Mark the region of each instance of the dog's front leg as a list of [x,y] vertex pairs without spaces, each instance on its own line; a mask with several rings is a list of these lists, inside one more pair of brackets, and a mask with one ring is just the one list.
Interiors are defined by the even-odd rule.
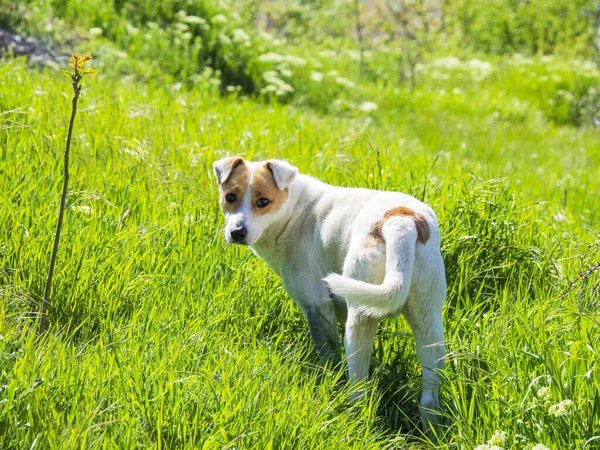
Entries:
[[335,304],[331,297],[328,289],[319,277],[310,277],[295,273],[283,277],[285,289],[295,302],[300,306],[306,317],[312,339],[321,359],[336,362],[340,361],[339,342],[339,336],[337,328]]
[[321,359],[332,361],[338,363],[340,358],[339,351],[339,338],[336,323],[335,305],[329,297],[328,299],[320,299],[312,305],[308,306],[304,311],[307,319],[310,332],[312,339]]

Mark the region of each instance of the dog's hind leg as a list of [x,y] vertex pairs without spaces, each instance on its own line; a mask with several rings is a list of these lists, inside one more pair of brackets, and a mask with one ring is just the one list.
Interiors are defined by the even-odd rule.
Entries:
[[344,297],[348,304],[348,319],[344,338],[349,370],[350,381],[356,383],[368,375],[371,354],[378,321],[383,318],[396,316],[400,314],[410,291],[415,253],[418,236],[417,228],[414,221],[407,217],[391,217],[382,225],[381,233],[376,237],[373,232],[366,235],[358,233],[345,260],[343,275],[333,274],[328,275],[325,280],[335,294]]
[[416,344],[416,352],[422,366],[423,390],[420,405],[422,424],[425,430],[437,424],[436,413],[439,409],[439,391],[440,377],[439,370],[444,368],[445,347],[444,342],[444,332],[442,318],[442,309],[445,296],[445,284],[443,263],[439,254],[435,255],[430,254],[428,258],[417,258],[416,271],[418,275],[417,279],[413,280],[413,287],[404,309],[403,313],[412,329]]
[[408,314],[405,315],[413,331],[416,343],[416,352],[422,366],[423,389],[420,404],[420,409],[423,427],[426,431],[431,426],[435,427],[437,424],[436,414],[439,409],[439,389],[440,379],[438,371],[444,367],[444,361],[445,351],[442,318],[441,311],[432,312],[427,316],[416,318]]
[[[348,305],[344,337],[344,344],[348,365],[349,379],[352,384],[358,384],[368,376],[374,340],[378,325],[379,319],[365,314],[361,309]],[[383,246],[373,247],[365,247],[362,243],[353,248],[348,254],[345,262],[343,276],[349,278],[369,283],[381,283],[385,273],[385,252]],[[353,395],[352,400],[359,400],[364,394],[364,388],[360,387]]]
[[[378,319],[367,316],[355,308],[349,308],[344,337],[344,344],[347,357],[348,370],[350,383],[355,384],[359,383],[368,376],[372,351],[378,324]],[[357,400],[362,397],[365,390],[361,387],[354,395],[352,399]]]

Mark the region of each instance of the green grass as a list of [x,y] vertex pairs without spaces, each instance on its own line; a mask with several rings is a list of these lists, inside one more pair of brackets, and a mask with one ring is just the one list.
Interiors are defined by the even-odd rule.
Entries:
[[[467,70],[447,69],[443,78],[428,64],[416,89],[363,83],[345,97],[349,102],[370,99],[379,105],[371,115],[352,109],[328,115],[296,103],[288,105],[217,96],[214,91],[118,79],[106,66],[99,76],[86,81],[74,130],[72,174],[65,225],[49,312],[50,331],[35,341],[35,314],[44,285],[57,212],[70,92],[68,83],[58,71],[38,73],[17,60],[0,63],[0,299],[0,449],[57,448],[422,448],[470,449],[487,442],[496,431],[506,431],[505,448],[527,449],[539,442],[551,449],[597,448],[600,440],[589,441],[600,432],[599,315],[599,272],[576,278],[599,261],[600,146],[596,129],[558,125],[546,100],[557,89],[551,77],[541,92],[531,85],[543,72],[571,82],[582,74],[575,62],[528,60],[525,65],[506,58],[492,60],[492,72],[483,80]],[[319,368],[302,314],[286,295],[277,277],[247,249],[226,245],[220,233],[223,224],[211,162],[227,154],[240,154],[249,159],[280,157],[328,183],[405,191],[432,204],[440,220],[449,289],[445,317],[449,356],[441,392],[443,423],[438,436],[429,440],[418,431],[419,368],[410,331],[403,318],[382,323],[375,346],[382,365],[372,377],[370,395],[361,408],[348,408],[344,371]],[[553,416],[548,409],[566,398],[574,403],[566,415]]]

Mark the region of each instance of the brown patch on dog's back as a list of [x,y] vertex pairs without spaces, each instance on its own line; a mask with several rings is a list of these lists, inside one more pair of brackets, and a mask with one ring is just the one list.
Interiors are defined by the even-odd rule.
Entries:
[[384,245],[385,243],[381,235],[377,233],[373,228],[367,235],[364,239],[362,243],[364,247],[372,248],[376,248]]
[[[227,210],[228,212],[232,212],[236,210],[242,202],[246,193],[248,184],[248,168],[242,158],[238,158],[240,159],[233,161],[231,171],[225,181],[219,185],[220,199],[223,210]],[[225,198],[229,193],[237,195],[236,203],[228,203]]]
[[404,206],[400,206],[387,211],[382,218],[374,224],[364,241],[364,246],[373,247],[380,245],[383,241],[382,230],[383,226],[388,219],[395,216],[402,216],[411,217],[415,223],[417,230],[417,241],[423,244],[427,242],[430,236],[430,231],[429,226],[424,216]]
[[[278,188],[275,182],[270,166],[268,162],[254,170],[250,186],[251,188],[251,199],[252,209],[255,214],[260,216],[270,212],[274,212],[280,209],[287,199],[288,195],[288,188],[282,190]],[[256,205],[260,198],[265,198],[271,202],[266,207],[260,208]]]

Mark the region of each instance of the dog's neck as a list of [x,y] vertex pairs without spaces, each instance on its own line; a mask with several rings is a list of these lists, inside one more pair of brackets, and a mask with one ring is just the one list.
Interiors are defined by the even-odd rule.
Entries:
[[271,265],[269,260],[288,248],[295,239],[288,239],[288,236],[297,236],[297,230],[307,221],[314,220],[314,209],[316,204],[323,194],[327,185],[314,178],[305,175],[299,174],[296,178],[288,187],[288,198],[282,208],[281,217],[269,226],[263,233],[260,239],[251,246],[254,251]]

